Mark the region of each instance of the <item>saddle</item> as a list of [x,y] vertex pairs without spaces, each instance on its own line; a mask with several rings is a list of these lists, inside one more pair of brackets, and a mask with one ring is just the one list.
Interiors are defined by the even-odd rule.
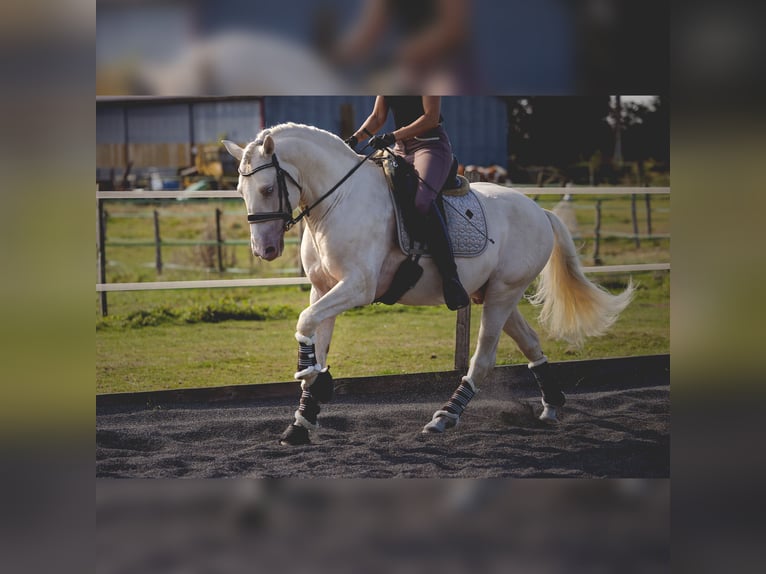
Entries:
[[[414,202],[418,183],[417,171],[404,158],[383,153],[372,157],[374,161],[380,165],[384,171],[394,208],[396,223],[396,240],[403,253],[408,256],[400,265],[387,292],[375,301],[393,305],[410,289],[415,285],[422,275],[423,269],[418,263],[421,256],[431,257],[423,231],[423,216],[416,211]],[[488,237],[484,210],[475,193],[471,190],[467,179],[457,174],[458,160],[453,156],[452,166],[444,187],[440,190],[437,203],[446,221],[454,256],[458,257],[476,257],[486,249]]]
[[[448,177],[444,186],[440,191],[438,200],[448,228],[454,256],[459,257],[474,257],[480,255],[487,247],[488,235],[484,210],[476,195],[471,189],[467,179],[457,174],[458,161],[453,155],[453,163]],[[372,158],[381,165],[387,180],[396,215],[396,240],[404,255],[419,255],[430,257],[429,249],[422,232],[422,217],[415,208],[414,200],[418,182],[417,175],[413,167],[403,158],[398,156],[383,155]]]

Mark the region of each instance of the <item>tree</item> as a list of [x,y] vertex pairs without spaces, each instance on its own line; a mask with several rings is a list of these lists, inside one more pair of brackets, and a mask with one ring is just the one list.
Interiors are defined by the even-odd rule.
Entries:
[[508,141],[510,153],[520,165],[532,165],[553,166],[563,170],[575,162],[587,161],[598,150],[611,152],[611,131],[605,117],[609,114],[609,100],[608,96],[586,97],[547,97],[506,98],[508,109]]

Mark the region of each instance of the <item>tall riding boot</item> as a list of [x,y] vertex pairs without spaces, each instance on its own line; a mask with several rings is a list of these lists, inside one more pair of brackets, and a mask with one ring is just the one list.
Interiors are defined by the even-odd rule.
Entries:
[[426,226],[427,242],[434,261],[442,277],[444,300],[450,310],[456,310],[468,306],[470,302],[469,297],[462,285],[458,276],[456,264],[454,258],[452,247],[444,217],[436,201],[433,201],[426,217]]

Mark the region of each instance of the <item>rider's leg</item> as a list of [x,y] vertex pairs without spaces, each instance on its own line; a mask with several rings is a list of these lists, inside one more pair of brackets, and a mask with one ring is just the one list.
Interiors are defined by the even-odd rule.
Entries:
[[434,261],[442,277],[445,302],[450,309],[454,310],[467,306],[470,301],[459,279],[445,219],[437,202],[438,192],[444,183],[452,165],[453,156],[449,144],[441,141],[415,145],[411,153],[412,160],[420,178],[415,200],[415,208],[423,216],[427,241]]

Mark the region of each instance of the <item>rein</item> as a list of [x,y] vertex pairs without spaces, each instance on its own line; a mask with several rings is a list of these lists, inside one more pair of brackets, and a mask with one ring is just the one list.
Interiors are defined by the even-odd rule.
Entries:
[[272,154],[272,161],[262,165],[246,173],[238,172],[243,176],[249,176],[268,168],[274,167],[277,172],[277,181],[279,197],[279,210],[274,212],[264,212],[248,214],[248,222],[252,224],[275,220],[284,220],[284,231],[290,230],[297,223],[305,217],[310,215],[311,210],[328,197],[335,191],[378,150],[374,149],[368,154],[336,183],[333,187],[316,200],[313,204],[303,209],[297,216],[293,217],[285,180],[285,174],[295,186],[302,192],[302,188],[289,173],[280,166],[276,154]]

